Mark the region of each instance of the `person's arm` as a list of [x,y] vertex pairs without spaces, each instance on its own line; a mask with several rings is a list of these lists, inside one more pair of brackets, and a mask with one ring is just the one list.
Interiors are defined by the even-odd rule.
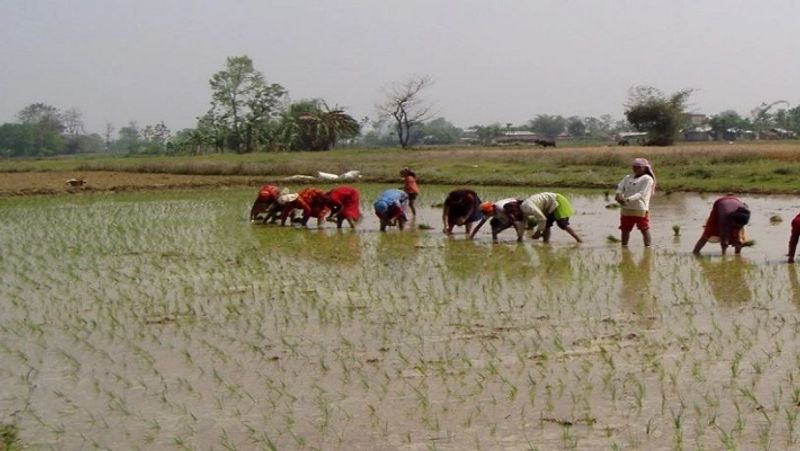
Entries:
[[648,193],[652,188],[654,182],[652,178],[648,175],[643,175],[640,177],[647,177],[641,185],[634,194],[626,198],[625,199],[626,203],[642,199],[646,193]]
[[627,176],[626,175],[618,184],[615,193],[615,199],[618,203],[623,204],[624,204],[624,189],[625,181],[627,180]]
[[789,248],[787,256],[789,263],[794,263],[794,258],[798,242],[800,238],[800,230],[792,230],[789,243]]
[[542,235],[545,229],[547,221],[546,215],[537,207],[533,205],[533,210],[531,215],[536,221],[536,229],[534,235],[538,237]]
[[488,217],[484,216],[475,228],[470,235],[470,239],[474,239],[474,237],[486,221],[487,221]]

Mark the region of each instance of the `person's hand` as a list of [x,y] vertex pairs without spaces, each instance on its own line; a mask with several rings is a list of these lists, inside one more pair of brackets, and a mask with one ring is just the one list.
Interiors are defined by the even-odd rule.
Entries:
[[543,234],[542,232],[538,231],[537,231],[532,234],[531,238],[535,240],[541,238],[541,237]]
[[615,200],[619,203],[621,204],[625,204],[625,199],[622,193],[617,193],[615,196]]

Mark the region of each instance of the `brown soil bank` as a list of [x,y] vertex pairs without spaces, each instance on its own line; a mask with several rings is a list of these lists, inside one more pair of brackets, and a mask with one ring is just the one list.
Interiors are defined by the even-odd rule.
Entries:
[[[69,172],[55,171],[51,172],[34,172],[0,173],[0,196],[57,194],[99,191],[135,191],[173,189],[183,189],[217,187],[236,187],[255,186],[264,182],[264,177],[250,176],[183,175],[179,174],[157,174],[103,171]],[[71,179],[79,179],[85,182],[81,187],[70,186],[67,181]]]

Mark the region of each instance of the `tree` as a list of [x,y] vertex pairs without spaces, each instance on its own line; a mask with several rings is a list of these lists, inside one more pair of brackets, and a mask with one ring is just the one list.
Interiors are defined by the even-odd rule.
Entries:
[[326,103],[319,99],[310,99],[291,104],[283,114],[279,128],[279,139],[283,146],[289,150],[308,150],[315,151],[332,149],[338,140],[356,137],[361,129],[357,120],[346,114],[343,109],[337,107],[330,109]]
[[154,125],[148,125],[141,131],[141,135],[145,149],[144,150],[145,153],[155,154],[164,153],[167,149],[167,144],[171,137],[171,133],[168,127],[162,121]]
[[106,122],[105,126],[104,137],[105,141],[106,151],[111,151],[112,145],[112,138],[115,128],[112,123]]
[[444,145],[457,143],[462,131],[446,120],[445,118],[440,117],[425,123],[421,127],[421,132],[422,138],[425,144]]
[[677,92],[667,97],[659,90],[653,87],[645,86],[635,86],[629,92],[629,97],[626,106],[625,115],[629,123],[638,131],[647,133],[647,139],[644,145],[665,146],[672,145],[679,134],[682,124],[682,114],[692,90],[686,89]]
[[790,105],[786,100],[779,100],[768,104],[763,102],[758,106],[751,110],[752,124],[756,132],[762,133],[774,126],[774,119],[770,111],[774,106],[781,104]]
[[714,133],[716,139],[723,139],[729,133],[728,130],[733,129],[743,129],[748,127],[748,123],[746,119],[743,119],[735,110],[725,110],[711,117],[709,121],[709,125]]
[[120,128],[115,147],[120,150],[129,153],[138,153],[142,145],[141,134],[138,124],[134,121],[130,121],[127,126]]
[[581,138],[585,137],[587,130],[586,126],[583,119],[577,116],[573,116],[567,119],[567,130],[570,135],[575,138]]
[[492,144],[495,138],[501,135],[503,129],[500,124],[494,124],[483,126],[474,126],[470,128],[475,129],[477,137],[481,144],[488,145]]
[[212,92],[212,107],[210,113],[214,121],[224,125],[227,132],[228,146],[237,152],[249,152],[254,150],[255,139],[267,121],[272,118],[287,92],[279,84],[267,84],[261,72],[254,68],[252,61],[247,55],[226,58],[226,69],[214,74],[209,82]]
[[544,114],[540,114],[529,122],[530,129],[536,133],[550,139],[556,139],[565,129],[567,122],[562,116],[558,115],[554,116]]
[[64,128],[64,132],[69,136],[74,137],[85,133],[84,125],[81,112],[78,109],[73,107],[65,111],[61,115],[62,123]]
[[0,156],[6,157],[34,155],[37,131],[35,125],[24,123],[20,124],[16,123],[5,123],[0,126]]
[[403,83],[396,84],[385,90],[385,101],[376,107],[381,115],[391,116],[395,122],[395,129],[399,144],[404,149],[408,147],[412,129],[418,126],[430,117],[432,106],[424,101],[422,92],[434,82],[429,76],[415,76]]
[[35,138],[33,147],[29,153],[31,155],[49,155],[61,152],[64,147],[64,142],[61,134],[64,130],[64,126],[61,115],[58,109],[50,105],[42,103],[34,103],[23,108],[18,114],[18,119],[24,124],[29,124],[35,126]]

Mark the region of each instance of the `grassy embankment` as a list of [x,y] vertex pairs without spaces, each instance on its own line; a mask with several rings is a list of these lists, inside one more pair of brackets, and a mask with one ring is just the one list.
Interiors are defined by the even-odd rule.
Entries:
[[363,172],[365,181],[383,182],[396,181],[398,170],[404,166],[410,166],[418,172],[423,183],[478,185],[518,185],[587,188],[607,188],[612,186],[627,172],[632,159],[639,156],[647,157],[654,164],[660,189],[668,191],[719,191],[789,193],[800,193],[800,141],[775,143],[719,143],[685,144],[667,148],[619,147],[584,147],[548,149],[529,148],[454,148],[401,150],[397,149],[352,149],[323,152],[237,154],[219,154],[189,157],[86,157],[37,160],[8,160],[0,162],[0,172],[21,171],[80,171],[107,170],[131,172],[222,175],[263,175],[267,181],[295,174],[315,175],[317,171],[340,173],[354,168]]

